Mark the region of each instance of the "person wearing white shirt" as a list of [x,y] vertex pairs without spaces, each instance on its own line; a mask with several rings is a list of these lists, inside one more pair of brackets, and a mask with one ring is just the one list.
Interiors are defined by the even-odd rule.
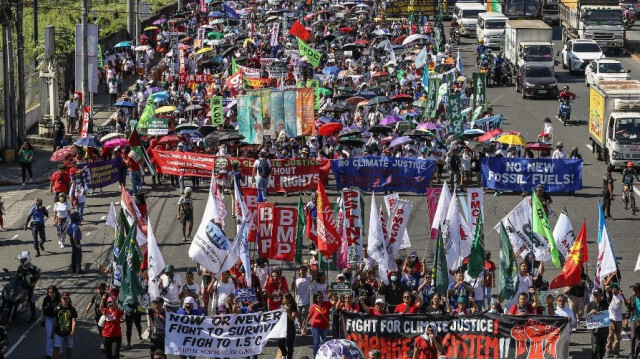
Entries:
[[477,303],[484,303],[484,273],[480,272],[477,278],[474,278],[469,275],[467,270],[464,275],[464,281],[470,284],[473,288],[474,293],[473,294],[474,301]]
[[165,302],[165,309],[171,312],[176,312],[180,306],[180,300],[179,295],[182,284],[181,277],[177,274],[174,273],[175,267],[170,264],[165,266],[164,272],[161,276],[158,285],[160,292],[160,294],[163,298]]
[[572,333],[576,329],[577,323],[575,315],[572,311],[567,304],[567,297],[563,294],[561,294],[556,297],[556,301],[555,316],[562,316],[570,318],[570,326],[572,329]]
[[269,265],[267,260],[263,258],[259,258],[256,260],[256,264],[254,268],[254,272],[259,279],[261,288],[265,289],[266,284],[269,277],[270,271]]
[[608,309],[610,322],[606,348],[610,358],[614,353],[618,358],[620,351],[620,345],[622,326],[622,311],[623,305],[628,306],[627,300],[620,289],[618,283],[614,283],[609,284],[612,294]]
[[[518,281],[518,289],[516,290],[516,294],[523,293],[529,293],[529,288],[533,286],[533,280],[529,272],[529,268],[526,262],[521,262],[519,266]],[[505,304],[504,309],[504,313],[507,315],[512,305],[513,305],[517,302],[518,294],[513,299]]]
[[552,144],[553,140],[553,127],[551,123],[551,121],[549,117],[544,118],[544,127],[542,133],[538,136],[538,140],[541,140],[542,143],[548,144]]
[[[218,280],[215,277],[209,286],[209,292],[214,292],[214,299],[212,302],[212,313],[216,313],[220,314],[220,311],[226,308],[225,304],[228,297],[235,293],[235,285],[231,279],[230,271],[226,271],[221,274],[220,280]],[[232,314],[230,313],[223,313],[226,314]]]
[[552,159],[566,159],[567,157],[566,151],[564,150],[562,142],[558,142],[556,145],[556,149],[553,153],[552,155]]
[[[307,266],[303,265],[299,268],[298,276],[292,280],[293,285],[293,289],[295,293],[295,300],[300,318],[305,318],[308,316],[310,304],[310,298],[311,288],[313,280],[311,275],[308,274],[308,270]],[[299,322],[301,333],[306,333],[306,329],[304,326],[303,321]]]

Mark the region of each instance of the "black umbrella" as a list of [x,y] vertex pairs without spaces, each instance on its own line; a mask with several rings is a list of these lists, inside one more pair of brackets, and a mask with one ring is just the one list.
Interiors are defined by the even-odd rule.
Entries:
[[342,144],[358,147],[363,146],[367,143],[364,139],[355,137],[342,137],[344,138],[340,138],[338,142]]
[[469,143],[469,145],[470,149],[471,147],[473,151],[478,152],[483,152],[487,153],[495,151],[495,148],[490,144],[489,144],[482,142],[473,142]]
[[382,125],[377,125],[370,127],[368,130],[368,132],[375,133],[387,133],[392,131],[392,129],[390,127]]
[[377,96],[369,100],[369,105],[373,105],[380,104],[390,102],[391,100],[389,97],[385,96]]
[[194,129],[194,130],[198,129],[198,125],[191,123],[184,123],[175,127],[175,131],[178,131],[188,129]]
[[337,87],[336,90],[336,92],[342,92],[351,94],[356,92],[356,90],[351,87]]
[[338,135],[338,137],[342,137],[358,135],[362,133],[363,132],[361,129],[349,128],[341,131],[340,132]]
[[329,106],[323,109],[324,112],[343,112],[347,109],[341,106],[335,105],[333,106]]
[[404,133],[403,135],[410,137],[426,137],[430,135],[430,133],[424,131],[413,129]]
[[212,135],[217,135],[219,138],[219,134],[218,134],[214,132],[218,129],[217,128],[216,126],[209,125],[205,125],[198,128],[198,130],[203,136],[208,137],[209,137],[210,133]]
[[222,54],[223,57],[225,57],[227,56],[234,51],[238,49],[237,48],[236,46],[233,46],[225,50]]
[[244,136],[237,133],[228,133],[226,134],[221,136],[218,140],[220,142],[237,141],[242,140],[245,138]]

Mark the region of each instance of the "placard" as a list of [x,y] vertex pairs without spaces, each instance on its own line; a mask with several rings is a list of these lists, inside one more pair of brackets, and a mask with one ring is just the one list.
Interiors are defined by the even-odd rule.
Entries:
[[348,295],[352,293],[352,289],[351,284],[350,282],[331,282],[330,287],[331,294],[342,295]]
[[150,118],[148,122],[147,135],[167,135],[169,126],[167,118]]
[[255,288],[239,288],[235,290],[235,300],[238,302],[242,302],[255,303],[256,301],[256,293]]
[[599,328],[604,328],[609,327],[610,323],[610,319],[609,315],[608,310],[604,310],[606,311],[601,311],[594,314],[585,313],[585,317],[586,325],[587,330],[591,330]]

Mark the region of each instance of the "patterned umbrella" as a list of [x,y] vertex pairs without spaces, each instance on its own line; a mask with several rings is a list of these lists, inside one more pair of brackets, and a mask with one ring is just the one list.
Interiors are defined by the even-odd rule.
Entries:
[[121,146],[125,146],[128,144],[128,140],[124,138],[117,138],[108,141],[104,143],[104,147],[107,148],[112,148]]
[[68,146],[58,150],[54,153],[52,155],[50,158],[50,161],[55,162],[63,161],[67,156],[71,154],[71,155],[75,154],[76,150],[76,146]]
[[317,359],[365,359],[365,357],[356,344],[352,341],[344,339],[332,339],[322,344],[317,353],[315,357]]

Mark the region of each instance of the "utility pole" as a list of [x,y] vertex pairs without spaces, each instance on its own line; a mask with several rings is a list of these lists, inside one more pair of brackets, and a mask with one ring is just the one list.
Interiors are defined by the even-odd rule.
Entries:
[[17,116],[16,116],[18,124],[17,129],[17,136],[16,140],[19,145],[26,137],[25,120],[26,122],[25,99],[26,94],[25,87],[25,80],[26,80],[24,68],[24,45],[23,22],[23,1],[16,1],[16,28],[17,62],[17,77],[18,75],[16,103],[17,101]]
[[[135,6],[136,0],[127,0],[127,30],[130,36],[135,36],[136,27],[135,22],[135,17],[133,17],[137,15],[133,14],[138,12],[136,11],[135,10]],[[137,45],[137,41],[134,41],[134,45]]]
[[[91,0],[83,0],[82,3],[82,78],[82,106],[88,105],[89,97],[89,87],[88,64],[88,28],[87,24],[88,20],[88,9],[90,5],[89,2]],[[82,118],[80,120],[79,128],[82,128]],[[79,112],[82,113],[82,107]]]
[[4,134],[4,158],[5,162],[13,161],[16,146],[13,139],[14,133],[14,112],[13,79],[11,71],[11,64],[13,61],[11,40],[12,42],[12,37],[11,24],[13,16],[10,5],[7,1],[3,1],[0,11],[3,33],[3,60],[4,96],[4,103],[3,116],[5,121]]
[[141,29],[140,14],[139,16],[140,10],[140,0],[135,0],[135,30],[135,42],[134,42],[136,46],[141,45],[141,37],[140,39],[141,33]]
[[[38,48],[37,47],[39,34],[38,33],[38,0],[33,0],[33,17],[34,33],[33,35],[34,47]],[[34,60],[34,69],[35,71],[38,65],[37,56],[36,56]]]

